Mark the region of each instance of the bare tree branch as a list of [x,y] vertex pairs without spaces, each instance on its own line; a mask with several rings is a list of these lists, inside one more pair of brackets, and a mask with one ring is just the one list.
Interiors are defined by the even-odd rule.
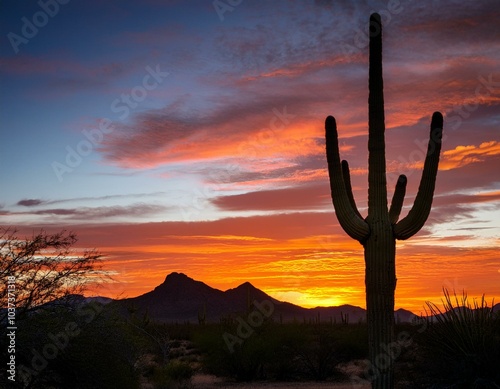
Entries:
[[[15,295],[16,315],[17,319],[34,309],[53,300],[72,294],[81,294],[89,284],[102,282],[105,276],[101,269],[102,255],[95,250],[79,251],[73,248],[77,240],[76,233],[63,231],[51,235],[42,230],[31,237],[21,239],[16,236],[17,230],[10,228],[0,228],[0,291],[0,296],[2,303],[2,307],[6,307],[8,288],[7,277],[15,277]],[[0,316],[0,322],[5,319],[6,313],[2,312]]]

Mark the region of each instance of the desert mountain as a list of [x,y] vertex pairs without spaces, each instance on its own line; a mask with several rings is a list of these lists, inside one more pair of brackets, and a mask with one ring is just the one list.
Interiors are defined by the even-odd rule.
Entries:
[[[187,322],[198,323],[199,315],[205,315],[206,322],[218,322],[224,318],[240,316],[246,317],[251,311],[258,310],[264,304],[271,309],[274,320],[287,322],[295,320],[299,322],[308,321],[336,322],[341,324],[342,320],[352,323],[356,323],[366,318],[366,311],[358,306],[344,305],[337,307],[327,307],[305,308],[286,302],[278,301],[255,287],[251,283],[246,282],[233,289],[222,291],[211,287],[202,282],[193,279],[182,273],[175,272],[168,275],[163,283],[151,291],[140,296],[116,301],[123,309],[133,308],[141,313],[148,312],[149,316],[153,319],[165,322]],[[394,314],[400,322],[411,321],[414,316],[410,311],[398,310]]]

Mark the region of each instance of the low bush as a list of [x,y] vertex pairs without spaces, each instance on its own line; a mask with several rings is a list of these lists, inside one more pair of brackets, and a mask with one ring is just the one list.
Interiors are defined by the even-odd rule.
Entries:
[[325,323],[307,324],[290,323],[282,324],[268,322],[254,330],[247,338],[231,338],[238,335],[236,325],[215,325],[202,327],[194,338],[194,342],[204,355],[204,365],[208,373],[223,376],[228,376],[240,381],[249,381],[259,379],[284,380],[311,379],[318,380],[346,378],[335,368],[339,363],[349,361],[355,358],[366,358],[367,351],[366,327],[358,325],[348,326],[334,325]]
[[190,386],[189,382],[194,373],[194,371],[188,363],[181,362],[176,360],[173,360],[164,366],[159,366],[154,368],[152,380],[155,389],[176,389],[187,388]]

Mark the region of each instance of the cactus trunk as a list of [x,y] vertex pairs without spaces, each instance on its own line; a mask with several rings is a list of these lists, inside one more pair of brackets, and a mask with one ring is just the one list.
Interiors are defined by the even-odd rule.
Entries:
[[382,65],[382,26],[378,13],[370,16],[369,94],[369,128],[368,217],[363,219],[356,206],[351,187],[348,163],[340,160],[336,120],[331,115],[325,121],[326,150],[332,200],[339,223],[349,236],[359,241],[365,248],[365,278],[369,349],[371,368],[369,373],[372,379],[372,389],[390,389],[394,387],[393,365],[395,356],[391,354],[391,344],[394,340],[394,299],[396,283],[395,255],[396,249],[396,239],[407,239],[419,231],[428,217],[431,207],[440,153],[443,119],[439,112],[435,112],[432,117],[430,138],[421,181],[414,204],[406,217],[398,222],[406,190],[407,179],[403,174],[399,177],[389,211],[387,202],[385,147],[385,128]]
[[393,360],[385,351],[394,338],[394,298],[396,282],[395,263],[395,241],[387,207],[386,171],[385,150],[385,124],[382,67],[382,27],[379,19],[371,16],[370,21],[369,82],[369,139],[368,144],[369,162],[368,216],[366,220],[370,228],[370,234],[365,244],[365,281],[369,348],[372,373],[374,380],[373,388],[393,388]]
[[393,388],[393,359],[389,351],[394,338],[394,298],[396,282],[395,261],[395,241],[390,224],[387,217],[386,220],[380,220],[376,223],[371,224],[371,234],[365,244],[365,275],[367,315],[369,350],[371,366],[370,376],[374,378],[372,388]]

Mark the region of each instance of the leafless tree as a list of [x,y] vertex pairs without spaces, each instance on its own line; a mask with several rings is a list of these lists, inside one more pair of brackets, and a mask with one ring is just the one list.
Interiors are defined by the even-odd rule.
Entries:
[[[3,307],[7,307],[8,296],[12,296],[15,300],[16,316],[18,320],[29,312],[46,303],[73,294],[80,294],[85,290],[89,283],[100,282],[105,278],[104,274],[101,270],[101,254],[94,249],[90,250],[79,250],[73,247],[77,240],[76,233],[64,231],[53,234],[49,234],[42,230],[31,237],[19,238],[14,228],[0,228],[0,298]],[[5,319],[6,314],[3,309],[0,315],[0,322]]]

